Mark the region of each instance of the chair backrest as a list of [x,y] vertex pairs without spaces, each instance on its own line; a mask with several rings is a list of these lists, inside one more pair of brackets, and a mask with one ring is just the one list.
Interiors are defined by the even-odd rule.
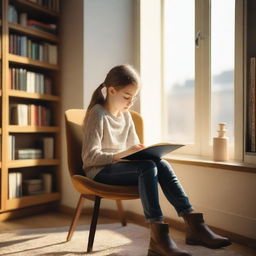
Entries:
[[[85,118],[86,110],[82,109],[70,109],[65,112],[66,135],[67,146],[68,162],[68,168],[71,176],[75,175],[80,173],[79,172],[82,168],[82,160],[81,156],[82,148],[83,130],[82,129],[84,118]],[[135,125],[135,128],[141,143],[145,142],[144,141],[143,132],[143,122],[142,118],[140,114],[134,111],[130,110],[131,115]]]

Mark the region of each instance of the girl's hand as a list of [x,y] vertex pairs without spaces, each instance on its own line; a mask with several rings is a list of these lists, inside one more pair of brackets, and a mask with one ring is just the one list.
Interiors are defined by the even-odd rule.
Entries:
[[131,147],[124,151],[116,154],[113,156],[113,160],[116,161],[128,161],[130,160],[120,159],[123,157],[131,154],[141,150],[146,147],[145,146],[144,144],[138,144],[131,146]]
[[145,146],[144,144],[137,144],[135,145],[134,145],[127,149],[127,153],[132,154],[130,153],[134,153],[146,147]]

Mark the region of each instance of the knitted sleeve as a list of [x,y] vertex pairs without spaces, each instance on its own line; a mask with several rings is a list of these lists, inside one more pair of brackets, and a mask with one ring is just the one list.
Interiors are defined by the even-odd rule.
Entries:
[[94,109],[91,109],[86,123],[84,124],[83,129],[83,137],[82,154],[83,166],[87,167],[92,166],[101,166],[109,164],[111,164],[113,160],[113,153],[103,152],[102,151],[102,145],[101,143],[103,135],[103,115]]
[[127,140],[127,148],[128,148],[132,146],[140,143],[140,141],[136,132],[135,126],[132,118],[129,112],[129,122],[130,126],[128,135]]

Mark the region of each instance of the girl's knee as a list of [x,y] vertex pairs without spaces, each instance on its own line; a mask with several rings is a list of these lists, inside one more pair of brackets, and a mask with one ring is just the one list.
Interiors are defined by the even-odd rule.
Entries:
[[173,174],[171,175],[175,175],[175,173],[172,167],[168,161],[164,160],[161,159],[158,163],[157,161],[157,166],[159,173],[160,176],[162,173],[166,173],[167,172]]
[[173,169],[172,168],[169,162],[165,160],[161,159],[158,163],[157,161],[157,166],[161,166],[165,167],[169,169]]
[[154,161],[150,160],[142,160],[144,161],[140,161],[141,165],[139,169],[140,169],[140,173],[142,174],[152,172],[155,174],[157,172],[156,163]]
[[143,165],[145,169],[152,169],[156,167],[156,163],[154,161],[150,160],[143,160]]

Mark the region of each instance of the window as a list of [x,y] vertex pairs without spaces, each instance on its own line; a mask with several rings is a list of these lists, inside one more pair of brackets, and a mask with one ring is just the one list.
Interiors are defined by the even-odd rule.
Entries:
[[234,131],[235,127],[234,118],[234,112],[235,108],[234,103],[235,88],[234,84],[235,50],[235,0],[165,0],[163,7],[163,64],[164,104],[166,109],[164,119],[164,139],[189,145],[179,152],[186,153],[206,155],[211,155],[212,145],[212,138],[217,135],[218,122],[227,122],[228,136],[230,139],[230,149],[232,158],[232,147],[234,143]]

